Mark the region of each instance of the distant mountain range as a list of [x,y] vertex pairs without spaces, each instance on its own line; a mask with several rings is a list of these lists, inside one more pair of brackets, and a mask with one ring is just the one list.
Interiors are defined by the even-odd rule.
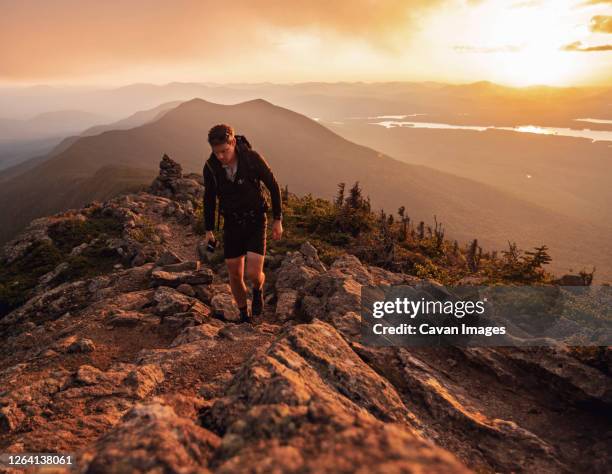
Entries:
[[[612,87],[559,87],[537,86],[518,88],[508,87],[485,81],[463,84],[449,84],[434,82],[399,82],[339,82],[335,83],[309,82],[293,84],[251,83],[218,84],[173,82],[161,85],[151,84],[134,84],[113,88],[54,87],[48,86],[0,88],[0,109],[2,117],[21,119],[45,112],[68,109],[84,110],[118,120],[138,110],[150,109],[162,103],[199,97],[216,103],[229,104],[260,98],[311,117],[319,117],[329,120],[340,120],[346,116],[419,113],[429,113],[437,121],[481,125],[513,126],[518,124],[533,123],[544,126],[572,126],[574,119],[588,117],[609,119],[612,100]],[[612,124],[591,124],[591,128],[612,129]]]
[[31,118],[25,120],[5,118],[0,118],[0,137],[3,140],[24,141],[30,139],[46,138],[65,135],[79,131],[90,126],[108,121],[108,117],[95,113],[87,112],[80,110],[59,110],[39,114]]
[[42,113],[28,119],[0,118],[0,170],[16,165],[32,157],[46,154],[66,136],[78,133],[84,129],[93,125],[108,122],[108,118],[98,114],[77,110],[60,110]]
[[[0,149],[0,182],[5,181],[35,166],[45,160],[65,150],[80,137],[95,135],[110,130],[123,130],[138,126],[161,117],[167,111],[181,103],[180,100],[162,104],[151,109],[137,112],[122,120],[102,125],[97,125],[87,128],[79,134],[60,139],[35,140],[23,143],[21,148],[7,145],[7,155],[12,156],[15,163],[10,163],[11,167],[2,160],[1,145]],[[21,150],[15,158],[15,149]],[[32,150],[37,150],[37,145],[40,152],[36,153]],[[74,129],[82,130],[83,126]]]
[[534,204],[492,186],[423,166],[403,163],[373,149],[353,143],[304,115],[260,99],[251,100],[233,105],[219,104],[196,98],[164,111],[156,119],[127,130],[107,130],[95,135],[79,137],[68,143],[64,149],[27,170],[4,181],[0,190],[0,200],[11,205],[0,208],[0,239],[4,242],[18,232],[33,218],[54,213],[70,207],[79,207],[94,199],[104,199],[121,190],[148,183],[157,170],[159,161],[165,152],[181,164],[186,172],[201,172],[204,161],[210,153],[206,132],[215,124],[225,122],[247,136],[255,148],[261,152],[273,168],[280,183],[296,194],[310,194],[333,198],[338,183],[359,181],[365,194],[370,195],[373,206],[393,213],[404,204],[411,219],[432,222],[434,214],[445,224],[447,234],[464,242],[476,238],[486,247],[504,248],[509,240],[518,242],[521,247],[546,243],[551,249],[556,268],[562,271],[595,263],[602,274],[610,269],[611,248],[603,228]]

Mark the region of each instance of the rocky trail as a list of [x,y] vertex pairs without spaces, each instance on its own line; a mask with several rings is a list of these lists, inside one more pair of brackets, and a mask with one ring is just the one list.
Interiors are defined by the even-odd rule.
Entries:
[[[298,251],[266,256],[266,313],[251,323],[239,323],[223,267],[210,264],[196,270],[193,202],[201,198],[202,184],[199,175],[183,175],[178,165],[165,157],[159,176],[149,189],[35,221],[4,249],[5,262],[16,262],[38,242],[49,241],[66,222],[95,220],[107,216],[121,223],[121,236],[104,240],[103,245],[122,257],[120,263],[101,275],[56,283],[65,266],[44,275],[30,300],[0,320],[0,452],[65,452],[78,458],[77,473],[214,473],[265,472],[291,473],[526,472],[608,472],[611,454],[610,412],[611,390],[609,371],[587,365],[562,348],[380,348],[361,345],[359,335],[360,287],[366,284],[420,284],[417,278],[365,264],[352,255],[343,255],[328,266],[322,263],[314,246],[305,241]],[[70,253],[85,252],[91,241]]]

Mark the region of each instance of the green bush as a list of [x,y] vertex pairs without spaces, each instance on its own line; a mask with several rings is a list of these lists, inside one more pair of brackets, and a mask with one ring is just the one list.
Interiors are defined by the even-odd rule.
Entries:
[[[60,262],[68,262],[68,267],[55,278],[54,283],[69,281],[111,271],[114,264],[118,263],[120,259],[117,253],[105,246],[105,240],[110,237],[120,237],[123,225],[113,217],[96,214],[85,220],[69,219],[61,220],[50,225],[47,232],[52,242],[37,242],[20,258],[10,264],[0,266],[0,317],[20,306],[30,297],[41,276],[55,269]],[[69,256],[73,248],[84,243],[88,243],[99,237],[98,242],[87,247],[80,256]]]
[[109,216],[94,216],[83,221],[75,219],[62,220],[49,226],[48,230],[48,234],[53,241],[56,248],[63,253],[69,253],[74,247],[98,237],[117,237],[121,236],[123,225],[117,219]]
[[31,291],[38,283],[39,278],[43,275],[54,269],[63,259],[62,253],[51,243],[47,242],[37,242],[20,258],[8,265],[4,264],[0,265],[0,317],[11,311],[25,302],[31,296]]

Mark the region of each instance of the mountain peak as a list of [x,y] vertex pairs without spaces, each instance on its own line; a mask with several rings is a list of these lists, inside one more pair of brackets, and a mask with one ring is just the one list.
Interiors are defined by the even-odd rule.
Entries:
[[255,98],[257,99],[248,100],[237,104],[235,105],[248,104],[252,104],[271,105],[275,105],[270,102],[262,98]]
[[182,102],[181,105],[193,105],[197,104],[200,105],[205,104],[209,104],[217,106],[238,106],[252,104],[258,104],[275,105],[270,102],[262,98],[251,99],[233,104],[222,104],[214,102],[209,101],[205,99],[199,97],[195,97],[195,98]]

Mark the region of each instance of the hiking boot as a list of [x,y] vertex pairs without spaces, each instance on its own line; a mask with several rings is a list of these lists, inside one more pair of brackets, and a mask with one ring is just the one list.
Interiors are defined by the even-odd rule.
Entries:
[[251,318],[248,310],[248,306],[243,306],[245,307],[239,308],[240,312],[240,322],[251,322]]
[[254,316],[261,315],[263,310],[264,302],[263,291],[263,287],[258,289],[253,287],[252,292],[253,295],[252,300],[252,315]]

